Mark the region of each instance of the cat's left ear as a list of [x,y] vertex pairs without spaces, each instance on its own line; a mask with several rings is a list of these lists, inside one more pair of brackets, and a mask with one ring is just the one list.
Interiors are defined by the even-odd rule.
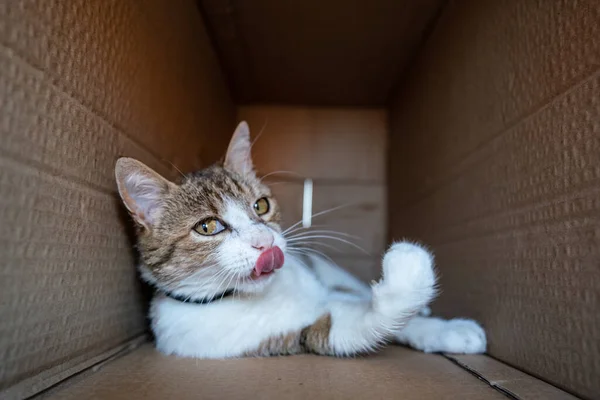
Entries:
[[144,164],[134,159],[123,157],[118,159],[115,168],[115,175],[119,193],[123,202],[130,214],[137,223],[149,230],[158,223],[165,205],[164,200],[168,193],[175,189],[176,185],[172,183]]
[[224,163],[225,168],[235,172],[243,176],[250,175],[254,175],[254,169],[251,157],[251,147],[249,126],[246,121],[242,121],[238,125],[229,144]]

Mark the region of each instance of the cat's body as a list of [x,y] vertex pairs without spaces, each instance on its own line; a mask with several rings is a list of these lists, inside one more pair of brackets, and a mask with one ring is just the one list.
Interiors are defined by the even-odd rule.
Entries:
[[370,288],[324,258],[316,256],[300,256],[301,251],[295,246],[303,237],[295,230],[284,235],[278,224],[279,212],[269,190],[254,174],[250,158],[250,143],[247,125],[243,123],[238,127],[230,145],[224,167],[217,166],[187,177],[181,185],[170,183],[140,163],[130,159],[119,159],[116,174],[120,192],[125,204],[140,228],[138,234],[142,276],[159,289],[151,305],[152,326],[159,349],[168,354],[204,358],[216,358],[310,353],[343,356],[372,351],[389,341],[395,340],[424,351],[443,351],[461,353],[485,352],[486,341],[484,331],[473,321],[460,319],[448,321],[416,315],[435,297],[435,276],[432,256],[423,247],[405,242],[393,244],[383,259],[383,279]]
[[[264,292],[254,295],[232,295],[219,301],[204,305],[182,302],[160,294],[154,298],[151,310],[152,327],[157,339],[157,347],[165,353],[202,358],[215,358],[293,354],[308,352],[331,355],[350,355],[373,350],[387,341],[396,339],[424,351],[445,351],[463,353],[482,352],[485,348],[485,337],[482,330],[473,322],[465,320],[445,321],[417,316],[408,322],[408,329],[413,325],[412,335],[403,336],[402,329],[394,329],[394,314],[413,315],[416,308],[425,305],[433,292],[426,290],[416,295],[407,287],[430,288],[433,280],[427,255],[419,248],[409,244],[397,244],[388,256],[395,254],[397,265],[390,265],[399,281],[388,288],[398,292],[398,308],[391,313],[388,321],[383,313],[378,321],[368,321],[378,317],[370,301],[370,288],[347,275],[343,270],[333,271],[336,267],[325,260],[314,257],[312,266],[294,257],[287,257],[287,261]],[[318,268],[320,275],[336,276],[340,281],[322,282],[313,268]],[[380,302],[393,302],[395,294],[390,293]],[[403,318],[396,321],[400,327]],[[403,280],[408,276],[415,280]]]

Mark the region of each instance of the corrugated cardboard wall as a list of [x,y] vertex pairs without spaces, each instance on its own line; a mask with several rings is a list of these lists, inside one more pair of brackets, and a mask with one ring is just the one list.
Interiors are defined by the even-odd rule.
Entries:
[[214,39],[215,46],[230,81],[235,100],[242,104],[273,104],[325,106],[384,106],[399,77],[398,72],[403,69],[419,45],[424,31],[445,0],[307,0],[198,0],[206,18],[209,31]]
[[[379,277],[381,256],[386,240],[386,153],[388,130],[388,110],[376,108],[336,108],[269,106],[243,106],[238,109],[238,118],[249,120],[254,139],[253,156],[257,169],[261,175],[265,175],[282,208],[283,225],[288,228],[302,218],[303,178],[313,179],[313,214],[332,210],[315,217],[312,226],[302,244],[293,239],[294,244],[303,248],[311,248],[324,253],[363,280],[368,281]],[[304,230],[291,231],[290,235],[303,234]],[[342,240],[329,239],[324,236],[335,236]],[[348,244],[343,241],[350,241],[363,249]]]
[[424,46],[394,101],[391,119],[390,195],[391,231],[395,238],[406,236],[425,241],[436,251],[441,273],[443,293],[433,308],[442,315],[475,317],[484,323],[489,334],[489,354],[584,396],[597,397],[600,392],[600,206],[600,5],[599,1],[450,1],[433,35]]
[[115,192],[113,168],[117,155],[135,156],[166,175],[174,176],[170,161],[185,171],[220,158],[235,124],[235,112],[194,1],[128,0],[0,1],[0,260],[0,396],[27,396],[86,366],[96,356],[144,332],[146,323],[123,216]]

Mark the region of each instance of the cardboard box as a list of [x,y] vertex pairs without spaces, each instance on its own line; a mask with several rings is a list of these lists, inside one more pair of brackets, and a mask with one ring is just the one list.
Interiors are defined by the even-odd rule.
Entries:
[[[341,1],[101,0],[43,1],[0,1],[0,329],[0,399],[23,399],[31,396],[68,399],[263,398],[543,399],[600,398],[600,3],[594,0],[541,2],[508,0]],[[114,161],[121,155],[135,157],[169,177],[209,165],[222,156],[237,119],[248,119],[255,135],[263,131],[254,149],[258,171],[293,170],[269,178],[283,205],[286,224],[299,219],[302,177],[315,180],[314,208],[329,208],[352,198],[353,206],[322,221],[336,229],[359,235],[367,254],[345,247],[326,253],[364,280],[378,278],[380,254],[390,240],[407,237],[426,242],[436,253],[444,291],[432,308],[439,315],[471,317],[483,322],[489,336],[488,356],[425,355],[395,345],[372,357],[337,359],[308,356],[218,361],[179,359],[158,354],[149,342],[146,315],[148,293],[136,275],[131,226],[117,197],[113,175]]]

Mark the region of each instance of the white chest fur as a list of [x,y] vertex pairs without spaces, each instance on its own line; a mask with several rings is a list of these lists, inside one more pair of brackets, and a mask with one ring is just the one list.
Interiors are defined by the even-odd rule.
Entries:
[[165,353],[191,357],[212,358],[234,357],[257,348],[265,339],[299,330],[314,322],[326,312],[328,291],[305,266],[290,257],[282,269],[277,272],[269,288],[259,295],[248,297],[232,297],[204,305],[185,303],[160,295],[153,299],[151,310],[152,327],[156,337],[158,349]]

